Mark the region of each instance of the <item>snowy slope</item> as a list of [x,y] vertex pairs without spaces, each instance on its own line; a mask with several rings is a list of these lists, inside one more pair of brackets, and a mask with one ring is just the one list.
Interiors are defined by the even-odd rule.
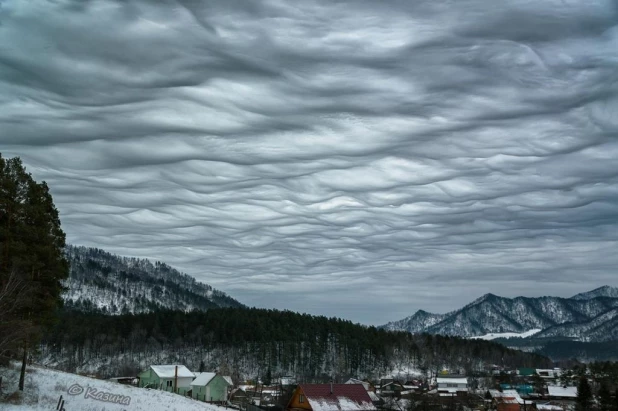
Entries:
[[68,289],[63,295],[66,307],[83,311],[99,311],[112,314],[149,312],[157,309],[198,310],[221,307],[242,307],[240,303],[224,293],[198,281],[187,275],[179,272],[166,264],[158,262],[153,263],[148,260],[116,256],[99,249],[82,247],[66,246],[66,255],[70,265],[70,275],[65,285]]
[[446,315],[444,314],[435,314],[429,313],[423,310],[419,310],[413,315],[402,320],[388,323],[382,327],[386,329],[392,331],[405,330],[414,333],[419,333],[436,324],[443,320]]
[[[113,382],[95,379],[39,367],[30,367],[26,380],[25,393],[22,404],[14,404],[0,403],[0,408],[4,411],[44,411],[55,410],[61,394],[65,400],[65,411],[114,411],[118,410],[145,411],[221,411],[226,409],[167,392],[140,388],[118,384]],[[0,373],[4,378],[3,385],[6,391],[10,386],[14,392],[17,385],[18,375],[17,367],[13,369],[0,369]],[[120,404],[98,400],[92,397],[103,397],[105,393],[115,395],[117,400],[125,404]],[[75,394],[69,394],[69,390]]]
[[588,321],[577,323],[570,323],[554,326],[540,332],[536,337],[546,338],[547,337],[567,337],[588,342],[601,342],[618,340],[618,308],[614,308]]
[[491,333],[480,336],[475,336],[470,338],[476,339],[491,340],[499,338],[526,338],[539,333],[542,329],[533,329],[522,333]]

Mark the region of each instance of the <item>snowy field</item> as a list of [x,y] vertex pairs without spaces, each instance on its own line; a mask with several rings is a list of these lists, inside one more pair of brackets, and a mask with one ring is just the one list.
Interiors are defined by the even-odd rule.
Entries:
[[[28,368],[24,396],[18,400],[19,404],[9,403],[0,403],[0,410],[5,411],[46,410],[56,410],[59,398],[61,394],[65,400],[64,409],[68,411],[119,411],[123,410],[132,411],[192,411],[197,410],[222,411],[226,408],[200,402],[171,393],[123,385],[113,382],[95,379],[49,369],[32,366]],[[3,394],[16,391],[19,374],[19,368],[15,366],[9,369],[0,368],[0,374],[3,378]]]
[[491,333],[481,336],[475,336],[469,338],[476,339],[491,340],[499,338],[526,338],[538,333],[542,330],[540,329],[533,329],[527,331],[523,333]]

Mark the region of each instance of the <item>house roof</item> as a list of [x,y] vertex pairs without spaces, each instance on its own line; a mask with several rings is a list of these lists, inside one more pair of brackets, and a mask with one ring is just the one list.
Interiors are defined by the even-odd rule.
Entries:
[[161,378],[175,378],[175,370],[177,366],[178,368],[177,375],[179,378],[188,377],[194,378],[194,374],[187,368],[183,365],[151,365],[150,368]]
[[515,400],[520,404],[524,404],[525,402],[516,390],[503,390],[502,395],[502,397],[507,398],[511,398]]
[[537,402],[536,406],[537,410],[550,411],[561,411],[564,409],[563,408],[557,405],[545,404],[538,404]]
[[234,384],[232,379],[231,376],[223,376],[223,378],[229,385],[233,386]]
[[552,386],[548,386],[548,390],[549,396],[560,397],[569,397],[576,398],[577,396],[577,387],[568,387]]
[[514,399],[506,398],[502,397],[504,398],[499,398],[497,402],[497,409],[500,411],[520,411],[520,407],[519,403],[515,400]]
[[467,384],[467,378],[457,378],[441,377],[437,377],[437,383],[439,384],[444,383],[463,384]]
[[377,402],[380,401],[380,397],[374,392],[373,391],[369,391],[367,392],[369,396],[373,402]]
[[331,391],[331,384],[303,384],[299,386],[308,401],[313,411],[372,411],[376,410],[369,395],[365,389],[361,384],[332,384],[332,394]]
[[204,372],[200,373],[196,373],[196,377],[191,384],[193,386],[206,386],[217,374],[213,372]]

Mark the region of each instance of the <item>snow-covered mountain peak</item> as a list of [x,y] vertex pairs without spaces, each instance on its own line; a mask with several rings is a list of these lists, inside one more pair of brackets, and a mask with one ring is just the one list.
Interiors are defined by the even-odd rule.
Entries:
[[[572,299],[546,296],[535,298],[524,297],[508,298],[488,293],[473,301],[462,308],[445,314],[430,314],[420,310],[413,315],[402,320],[389,323],[383,327],[392,330],[401,330],[416,333],[422,332],[467,337],[491,335],[528,336],[524,334],[532,330],[539,335],[545,335],[545,330],[551,329],[551,336],[562,336],[572,338],[589,338],[592,329],[596,330],[594,336],[599,339],[609,338],[614,334],[603,331],[613,327],[618,318],[614,314],[618,308],[618,288],[606,286],[581,294]],[[585,337],[584,332],[590,334]]]
[[570,299],[583,300],[589,300],[594,298],[601,297],[618,298],[618,287],[614,287],[606,285],[587,292],[577,294]]

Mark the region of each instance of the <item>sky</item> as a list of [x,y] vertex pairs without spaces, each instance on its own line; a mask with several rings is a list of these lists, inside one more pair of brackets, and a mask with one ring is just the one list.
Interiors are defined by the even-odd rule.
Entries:
[[20,156],[35,178],[49,183],[69,243],[101,248],[114,253],[163,261],[252,306],[287,309],[377,325],[403,318],[420,309],[441,313],[456,309],[488,292],[504,296],[568,296],[603,285],[618,285],[618,3],[614,0],[424,0],[406,1],[89,0],[0,0],[0,152],[5,157]]

